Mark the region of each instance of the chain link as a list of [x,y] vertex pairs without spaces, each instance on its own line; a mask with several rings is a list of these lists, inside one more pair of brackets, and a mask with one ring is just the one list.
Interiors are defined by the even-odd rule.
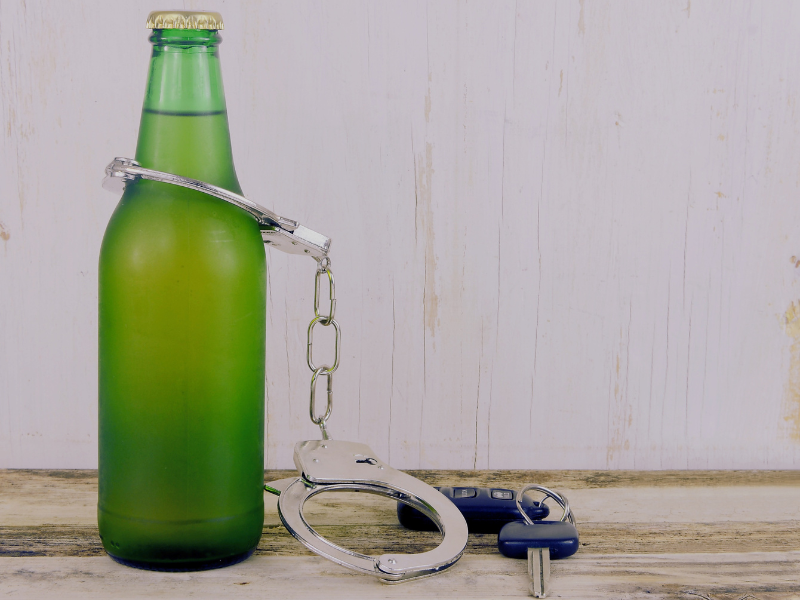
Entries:
[[340,327],[336,321],[324,316],[317,316],[311,322],[308,328],[307,337],[307,363],[310,370],[315,371],[317,370],[312,358],[313,346],[313,335],[314,327],[318,324],[325,326],[333,325],[335,330],[335,350],[333,366],[329,367],[326,365],[323,370],[323,373],[332,373],[336,371],[339,365],[340,343]]
[[[333,399],[333,373],[338,369],[340,352],[340,327],[334,319],[336,306],[334,278],[330,267],[332,263],[327,256],[318,261],[318,267],[315,274],[314,310],[315,316],[310,322],[307,334],[307,363],[312,373],[310,388],[310,417],[312,422],[320,428],[324,440],[330,439],[326,427],[326,423],[332,413]],[[334,361],[332,366],[325,364],[316,367],[313,361],[313,337],[314,327],[318,324],[327,327],[333,325],[335,330],[335,346]],[[315,400],[317,379],[324,375],[327,379],[327,400],[326,409],[323,415],[319,416],[315,415]],[[327,315],[320,314],[319,308],[320,302],[320,280],[323,275],[327,275],[329,286],[329,310]]]
[[[333,320],[335,315],[336,302],[335,295],[335,285],[333,275],[330,269],[330,260],[326,257],[326,263],[323,268],[320,260],[320,268],[317,269],[315,276],[314,310],[316,317],[328,320]],[[330,303],[328,315],[320,315],[319,307],[320,279],[323,274],[327,274],[329,282],[329,291]],[[326,326],[328,323],[324,323]]]

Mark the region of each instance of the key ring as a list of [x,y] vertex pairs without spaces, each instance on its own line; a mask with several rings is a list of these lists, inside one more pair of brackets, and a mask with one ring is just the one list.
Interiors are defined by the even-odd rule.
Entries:
[[[279,494],[278,509],[282,523],[293,536],[310,550],[347,568],[375,576],[387,583],[395,583],[437,573],[453,565],[463,554],[468,538],[468,529],[464,517],[452,502],[434,488],[415,478],[395,469],[375,457],[375,453],[366,444],[334,440],[311,440],[297,443],[294,452],[294,462],[301,473],[301,477],[273,482],[265,486],[266,491]],[[330,542],[314,530],[306,520],[303,511],[304,503],[315,495],[328,491],[359,491],[383,496],[412,506],[427,516],[436,524],[443,536],[441,544],[433,550],[416,554],[386,554],[379,556],[369,556],[343,548]]]
[[546,502],[548,497],[553,498],[563,510],[563,514],[559,521],[567,521],[575,526],[575,519],[570,507],[568,499],[562,494],[558,492],[537,484],[528,484],[517,493],[516,498],[516,504],[519,512],[528,525],[533,525],[534,522],[523,509],[521,501],[524,494],[531,490],[535,490],[545,494],[545,498],[539,502]]

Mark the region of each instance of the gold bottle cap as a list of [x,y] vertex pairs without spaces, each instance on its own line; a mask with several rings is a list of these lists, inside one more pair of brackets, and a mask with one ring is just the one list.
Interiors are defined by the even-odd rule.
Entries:
[[175,11],[154,11],[150,13],[147,20],[146,27],[150,29],[188,29],[211,30],[220,30],[224,29],[221,13],[215,12],[191,11]]

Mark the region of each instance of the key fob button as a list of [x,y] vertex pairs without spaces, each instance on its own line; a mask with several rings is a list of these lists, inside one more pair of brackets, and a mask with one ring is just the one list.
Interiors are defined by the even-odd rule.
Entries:
[[476,497],[477,492],[475,488],[454,488],[453,493],[454,491],[453,498],[472,498]]
[[[482,488],[466,487],[442,487],[438,490],[456,505],[466,519],[470,532],[475,533],[490,533],[497,534],[504,525],[522,518],[515,503],[516,492],[500,488]],[[423,531],[438,531],[433,522],[414,508],[398,501],[397,513],[399,521],[406,528]],[[546,518],[550,511],[546,504],[533,501],[530,496],[523,496],[522,501],[522,510],[532,519],[537,520]]]
[[511,490],[492,489],[491,492],[491,496],[493,499],[506,500],[510,501],[514,499],[514,494]]

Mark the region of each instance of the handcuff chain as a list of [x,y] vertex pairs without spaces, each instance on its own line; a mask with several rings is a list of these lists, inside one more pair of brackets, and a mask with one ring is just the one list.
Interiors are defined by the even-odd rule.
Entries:
[[[318,265],[315,275],[314,306],[315,315],[309,325],[307,332],[307,364],[312,373],[310,388],[310,417],[312,422],[320,427],[323,439],[330,439],[326,427],[326,422],[331,416],[333,401],[333,373],[338,369],[340,350],[340,327],[334,319],[336,306],[335,289],[335,284],[329,257],[325,256],[317,261]],[[333,324],[335,332],[335,345],[334,362],[332,366],[324,365],[316,366],[313,361],[313,335],[314,327],[318,324],[327,327]],[[325,376],[327,380],[327,400],[326,409],[323,415],[316,416],[315,409],[316,383],[320,376]],[[327,275],[329,286],[329,310],[327,315],[320,314],[320,280],[323,275]]]

